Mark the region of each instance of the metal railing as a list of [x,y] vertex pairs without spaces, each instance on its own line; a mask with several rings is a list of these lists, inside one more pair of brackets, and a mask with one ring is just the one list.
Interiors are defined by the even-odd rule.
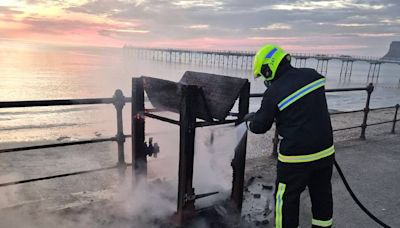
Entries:
[[[124,97],[124,96],[121,90],[116,90],[112,98],[81,99],[63,100],[15,101],[16,102],[0,102],[0,109],[5,108],[37,107],[44,106],[57,106],[80,105],[113,104],[116,110],[117,132],[115,137],[77,141],[30,146],[2,149],[0,149],[0,154],[32,150],[79,145],[106,142],[116,142],[118,146],[118,163],[114,166],[96,169],[79,171],[75,172],[56,175],[9,182],[4,183],[0,183],[0,187],[51,179],[100,171],[118,168],[121,176],[127,167],[132,165],[125,162],[124,144],[126,139],[132,137],[131,135],[125,135],[123,131],[123,122],[122,111],[126,103],[131,103],[131,97]],[[366,91],[367,93],[366,106],[361,110],[356,110],[330,113],[330,115],[335,115],[362,112],[364,113],[362,123],[358,125],[344,128],[336,129],[332,131],[340,131],[352,129],[361,128],[361,133],[360,138],[365,140],[365,133],[368,126],[392,123],[391,133],[395,133],[396,124],[400,119],[397,118],[400,105],[398,104],[394,106],[371,109],[370,106],[370,101],[371,95],[374,89],[374,85],[370,84],[366,87],[335,89],[327,89],[326,93],[338,92],[361,91]],[[387,109],[391,109],[395,108],[395,114],[392,120],[368,124],[367,122],[369,112]],[[275,129],[275,135],[273,141],[273,153],[277,154],[278,145],[280,140],[276,128]],[[262,97],[264,95],[259,93],[250,94],[250,98]],[[146,115],[152,117],[159,117],[149,113],[153,110],[146,110]],[[173,123],[175,124],[179,124],[179,120]],[[230,123],[229,119],[226,123]]]
[[32,150],[79,145],[96,143],[107,142],[116,142],[118,146],[118,163],[114,166],[101,168],[97,169],[87,170],[44,177],[0,183],[0,187],[45,180],[69,176],[95,172],[117,168],[119,169],[121,176],[125,171],[126,167],[132,165],[125,163],[124,146],[125,139],[132,136],[123,134],[123,122],[122,111],[125,104],[131,102],[131,98],[124,96],[121,90],[116,90],[112,98],[79,99],[49,100],[22,101],[4,102],[0,102],[0,109],[5,108],[37,107],[52,106],[66,106],[108,104],[113,104],[116,110],[117,128],[117,133],[115,137],[96,139],[76,141],[61,143],[56,143],[40,145],[0,149],[0,154]]

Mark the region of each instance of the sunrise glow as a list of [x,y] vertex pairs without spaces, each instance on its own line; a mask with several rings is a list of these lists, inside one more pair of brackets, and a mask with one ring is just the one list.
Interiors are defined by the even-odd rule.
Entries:
[[376,38],[385,39],[383,45],[400,38],[400,19],[393,3],[387,3],[365,0],[327,0],[319,1],[295,0],[284,3],[280,1],[269,1],[263,5],[258,5],[254,2],[235,1],[185,0],[158,1],[144,0],[69,0],[59,1],[45,0],[0,0],[0,45],[5,42],[24,42],[57,45],[101,46],[121,47],[126,44],[137,46],[151,46],[214,49],[218,48],[253,50],[265,42],[273,42],[296,51],[312,48],[313,52],[320,51],[338,52],[342,49],[352,53],[368,52],[366,48],[377,44]]

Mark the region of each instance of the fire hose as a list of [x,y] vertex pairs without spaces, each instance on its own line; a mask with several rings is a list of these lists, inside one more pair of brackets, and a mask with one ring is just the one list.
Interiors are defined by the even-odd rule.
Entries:
[[377,223],[383,227],[388,228],[392,228],[379,219],[374,215],[361,203],[352,190],[343,173],[341,169],[336,160],[335,159],[334,164],[346,188],[352,198],[355,202],[362,210],[365,213],[372,219]]

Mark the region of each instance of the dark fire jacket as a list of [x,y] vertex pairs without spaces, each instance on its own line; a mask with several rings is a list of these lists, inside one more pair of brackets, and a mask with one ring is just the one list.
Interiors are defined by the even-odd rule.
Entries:
[[305,68],[295,68],[286,63],[279,67],[275,78],[270,87],[265,91],[260,109],[256,113],[253,119],[250,121],[249,128],[253,133],[259,134],[264,133],[270,129],[275,119],[277,124],[278,133],[283,139],[280,145],[278,160],[287,163],[301,163],[315,161],[329,156],[334,153],[332,128],[325,95],[325,77],[321,75],[313,69]]

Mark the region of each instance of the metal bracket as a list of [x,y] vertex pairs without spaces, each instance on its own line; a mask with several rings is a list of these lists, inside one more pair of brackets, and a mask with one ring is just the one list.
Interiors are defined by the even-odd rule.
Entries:
[[220,193],[216,191],[217,192],[213,192],[201,194],[195,195],[197,194],[185,194],[184,201],[185,199],[185,202],[191,201],[195,201],[195,200],[203,198],[214,195]]
[[194,201],[196,199],[196,195],[194,194],[185,194],[184,199],[185,202]]
[[159,143],[154,143],[153,145],[153,139],[151,136],[149,139],[149,144],[146,143],[148,142],[144,142],[144,149],[147,156],[157,158],[158,153],[160,152],[160,148],[158,144]]

